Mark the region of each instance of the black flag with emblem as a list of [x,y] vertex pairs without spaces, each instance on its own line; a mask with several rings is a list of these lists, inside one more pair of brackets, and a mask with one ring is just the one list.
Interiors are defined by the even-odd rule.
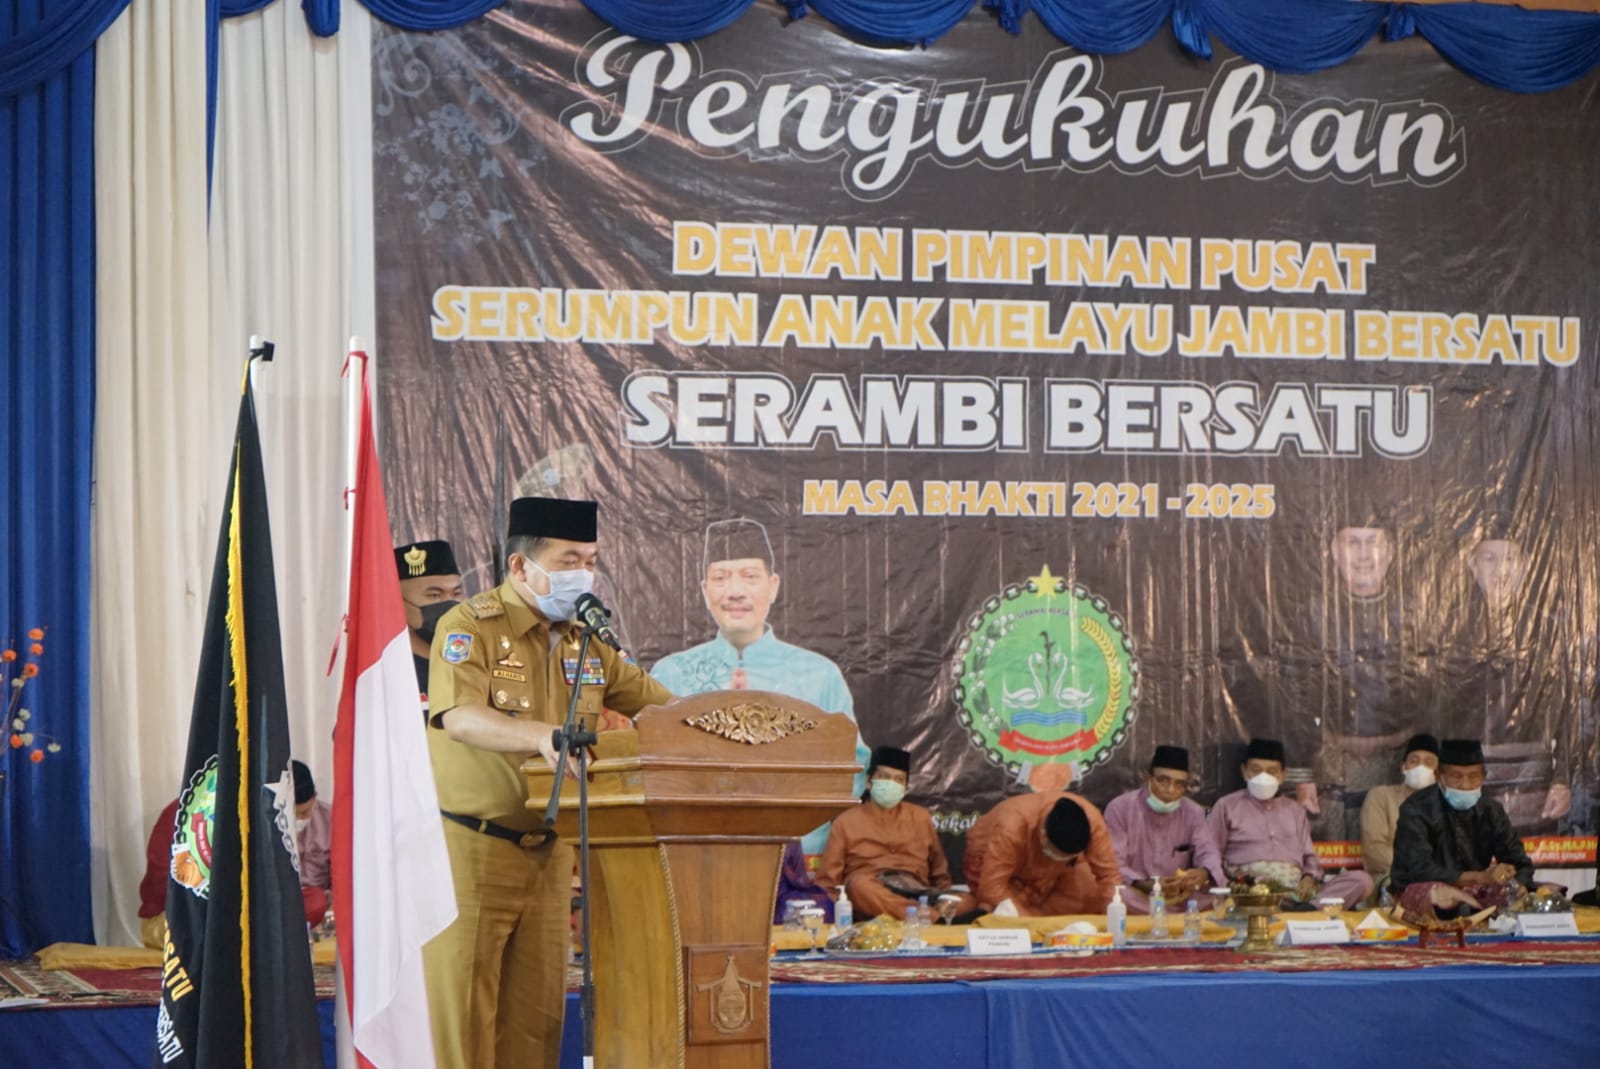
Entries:
[[167,889],[162,999],[158,1013],[154,1065],[212,1069],[321,1067],[322,1055],[306,926],[294,851],[294,793],[266,495],[252,392],[246,375],[202,646]]

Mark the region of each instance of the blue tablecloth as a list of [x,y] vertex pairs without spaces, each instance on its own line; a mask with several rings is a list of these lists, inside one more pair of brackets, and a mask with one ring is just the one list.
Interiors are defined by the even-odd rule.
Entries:
[[[930,1066],[1000,1069],[1183,1063],[1316,1066],[1475,1065],[1487,1058],[1550,1069],[1593,1069],[1600,1064],[1600,966],[1495,967],[1471,966],[1383,972],[1139,975],[965,983],[893,985],[781,985],[772,990],[773,1069],[812,1069],[819,1064],[876,1069],[926,1069]],[[9,1069],[76,1067],[147,1069],[151,1062],[154,1007],[0,1010],[0,1064]],[[569,999],[562,1069],[581,1065],[576,997]],[[332,1066],[332,1002],[319,1004],[327,1065]]]

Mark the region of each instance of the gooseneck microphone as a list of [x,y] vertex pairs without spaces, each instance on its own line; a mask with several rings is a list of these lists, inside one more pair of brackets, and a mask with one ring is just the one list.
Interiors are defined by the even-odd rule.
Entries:
[[575,607],[576,618],[590,629],[597,638],[615,650],[622,651],[622,646],[620,640],[611,624],[609,612],[600,600],[591,593],[585,593],[578,598]]

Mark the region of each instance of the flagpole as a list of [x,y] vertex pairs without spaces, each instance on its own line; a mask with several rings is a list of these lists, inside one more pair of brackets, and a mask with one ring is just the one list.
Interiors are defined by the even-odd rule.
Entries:
[[595,1062],[594,990],[590,898],[590,853],[587,758],[590,748],[599,741],[593,730],[580,722],[577,712],[578,699],[587,662],[587,652],[597,629],[586,621],[580,639],[575,670],[564,725],[553,735],[552,742],[558,751],[553,787],[545,816],[546,834],[554,837],[562,785],[569,759],[576,759],[575,775],[578,789],[578,828],[579,890],[573,905],[580,910],[583,950],[580,1010],[583,1032],[583,1069],[593,1069]]
[[[360,440],[360,416],[368,359],[364,339],[357,335],[351,335],[342,374],[343,379],[345,476],[341,497],[344,508],[342,589],[347,593],[347,602],[335,640],[333,657],[330,661],[330,675],[335,665],[352,608],[348,601],[354,554],[356,512],[352,496],[357,492]],[[337,945],[338,936],[336,930],[335,971],[335,1069],[354,1069],[359,1063],[354,1047],[351,996],[344,981],[344,963],[341,959],[348,950]],[[354,918],[343,918],[348,926]]]
[[342,589],[348,591],[354,542],[355,511],[350,497],[356,490],[359,438],[360,407],[368,360],[365,340],[356,334],[350,337],[343,373],[345,475],[343,495],[344,513],[344,564]]

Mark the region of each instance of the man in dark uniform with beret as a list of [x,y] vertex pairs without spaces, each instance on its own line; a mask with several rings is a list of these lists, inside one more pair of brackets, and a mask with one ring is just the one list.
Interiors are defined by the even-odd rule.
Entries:
[[428,705],[429,660],[431,645],[439,620],[465,598],[465,586],[451,546],[447,541],[429,540],[395,547],[394,553],[421,699],[426,712]]
[[580,627],[572,623],[577,599],[591,589],[597,553],[597,506],[593,502],[521,497],[509,509],[506,582],[453,608],[439,621],[431,649],[429,745],[457,901],[458,920],[425,947],[425,965],[437,1064],[443,1069],[482,1069],[511,1066],[556,1069],[561,1043],[574,845],[566,840],[544,841],[539,812],[530,811],[520,764],[536,752],[555,765],[552,735],[562,724],[572,686],[579,687],[578,710],[593,721],[605,706],[629,715],[673,697],[665,688],[600,641],[591,642],[583,664],[577,663]]

